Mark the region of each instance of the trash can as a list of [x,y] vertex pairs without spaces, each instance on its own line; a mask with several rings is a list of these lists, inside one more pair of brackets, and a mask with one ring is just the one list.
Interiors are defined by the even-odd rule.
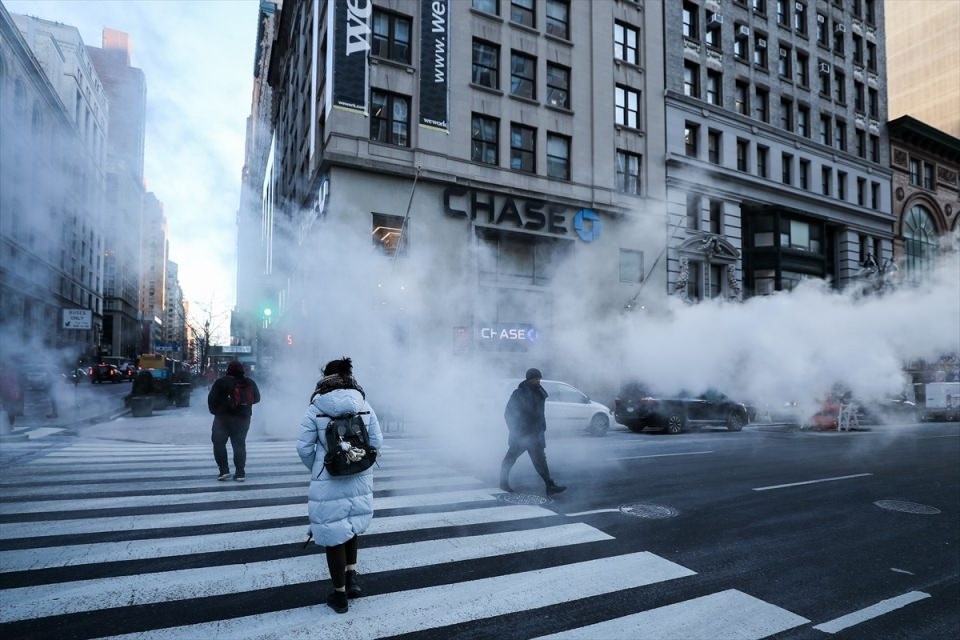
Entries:
[[153,406],[153,398],[150,396],[131,396],[129,401],[133,418],[134,417],[148,417],[152,416]]
[[174,400],[176,407],[189,407],[190,403],[191,383],[173,383],[172,385]]

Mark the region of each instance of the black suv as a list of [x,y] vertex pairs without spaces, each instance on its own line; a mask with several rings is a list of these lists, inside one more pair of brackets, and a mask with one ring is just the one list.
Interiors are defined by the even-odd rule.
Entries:
[[732,400],[716,390],[710,390],[696,397],[690,397],[680,393],[677,397],[657,397],[650,394],[643,385],[630,384],[624,386],[615,401],[615,418],[618,423],[628,427],[631,431],[640,432],[646,429],[661,430],[671,434],[677,434],[687,429],[705,426],[724,426],[730,431],[740,431],[748,422],[748,413],[745,405]]
[[119,383],[123,381],[123,377],[115,365],[101,363],[91,367],[89,372],[91,383],[102,383],[104,382]]

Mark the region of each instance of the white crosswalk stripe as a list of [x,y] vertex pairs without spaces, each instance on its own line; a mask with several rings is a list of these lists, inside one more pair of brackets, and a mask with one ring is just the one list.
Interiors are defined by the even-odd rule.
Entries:
[[[503,503],[496,498],[502,492],[454,469],[425,468],[419,461],[426,451],[386,447],[375,476],[377,515],[362,539],[359,568],[365,579],[381,587],[351,602],[349,616],[336,615],[322,602],[329,587],[322,549],[303,546],[307,533],[306,494],[309,475],[289,443],[249,443],[248,483],[216,483],[209,447],[131,444],[77,444],[32,460],[15,473],[0,469],[0,633],[6,637],[63,638],[62,629],[72,628],[72,637],[282,639],[316,637],[317,617],[323,617],[323,637],[378,638],[432,630],[444,638],[449,625],[495,624],[499,618],[580,601],[604,607],[598,596],[660,584],[682,585],[697,572],[649,552],[625,547],[608,533],[543,506]],[[556,628],[550,616],[532,616],[529,634],[550,638],[763,638],[807,623],[806,618],[731,588],[654,608],[618,608],[596,624]],[[231,604],[235,596],[266,593],[253,608]],[[314,594],[292,607],[275,593]],[[161,607],[144,616],[141,607]]]

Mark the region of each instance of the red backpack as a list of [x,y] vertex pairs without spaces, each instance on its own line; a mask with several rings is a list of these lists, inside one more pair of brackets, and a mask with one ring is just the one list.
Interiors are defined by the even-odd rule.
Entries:
[[245,407],[251,406],[256,403],[253,387],[246,379],[242,379],[235,382],[229,393],[227,401],[227,405],[230,410],[236,410]]

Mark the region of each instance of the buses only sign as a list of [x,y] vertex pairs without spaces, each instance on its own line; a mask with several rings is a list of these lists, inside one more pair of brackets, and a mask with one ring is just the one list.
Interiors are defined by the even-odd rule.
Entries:
[[85,309],[63,309],[63,316],[62,325],[64,329],[90,330],[92,327],[92,311]]

